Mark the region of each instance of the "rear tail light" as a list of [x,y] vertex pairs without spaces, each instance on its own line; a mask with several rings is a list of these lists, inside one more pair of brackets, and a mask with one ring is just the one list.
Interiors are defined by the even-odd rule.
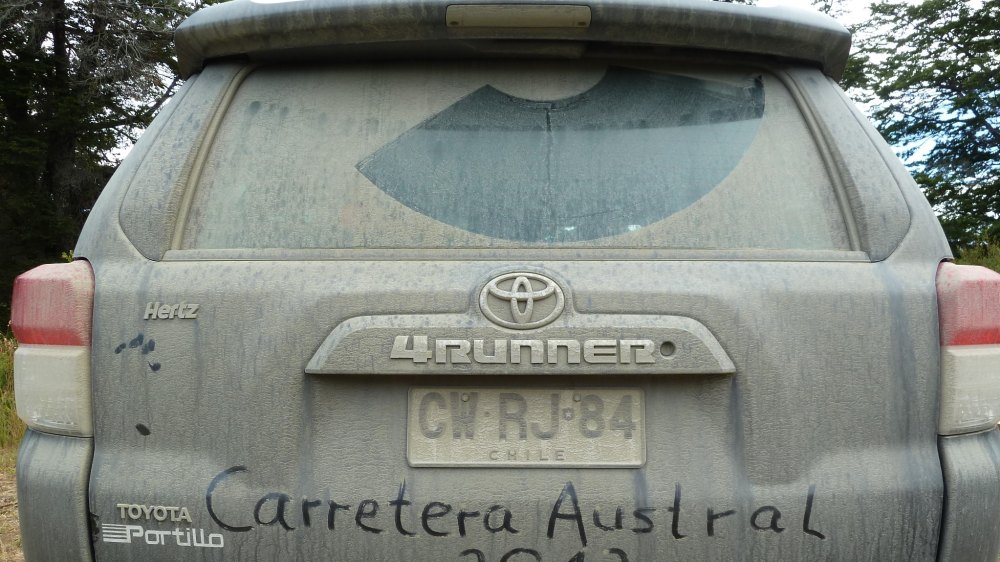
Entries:
[[92,436],[90,382],[90,347],[94,290],[94,277],[90,264],[84,260],[70,263],[42,265],[23,274],[15,280],[11,314],[11,324],[18,343],[13,362],[17,414],[30,428],[46,432],[78,436]]
[[948,435],[977,431],[994,427],[1000,419],[1000,273],[981,267],[942,263],[938,269],[937,286],[942,352],[942,386],[939,434]]

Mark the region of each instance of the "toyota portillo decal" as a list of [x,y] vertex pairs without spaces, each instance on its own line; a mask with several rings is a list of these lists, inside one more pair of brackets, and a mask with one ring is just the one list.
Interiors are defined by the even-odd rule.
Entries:
[[[223,534],[208,531],[203,528],[192,527],[192,520],[189,508],[181,506],[172,506],[117,503],[116,508],[124,523],[99,523],[99,530],[102,542],[122,544],[142,544],[158,546],[170,546],[204,548],[222,548],[226,545]],[[161,524],[167,528],[158,528]]]

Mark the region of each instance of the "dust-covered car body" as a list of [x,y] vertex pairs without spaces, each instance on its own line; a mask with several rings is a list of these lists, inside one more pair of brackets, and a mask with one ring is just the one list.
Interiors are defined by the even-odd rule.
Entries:
[[[67,364],[70,413],[53,414],[18,395],[31,429],[21,447],[18,480],[27,559],[662,560],[992,560],[997,557],[995,404],[961,385],[996,373],[995,277],[944,264],[951,253],[929,206],[894,155],[836,86],[850,45],[848,33],[824,16],[707,2],[511,4],[256,2],[238,0],[198,12],[176,32],[184,86],[124,162],[91,213],[64,284],[80,303],[58,319],[25,304],[50,276],[27,273],[14,300],[22,389]],[[45,323],[66,323],[77,339],[48,337]],[[939,314],[938,295],[958,300]]]

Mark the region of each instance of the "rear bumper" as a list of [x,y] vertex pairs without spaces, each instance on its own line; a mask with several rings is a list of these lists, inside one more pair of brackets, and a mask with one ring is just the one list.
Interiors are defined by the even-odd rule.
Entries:
[[942,437],[939,441],[946,491],[939,556],[939,562],[965,562],[982,561],[995,562],[1000,552],[1000,517],[997,512],[1000,507],[1000,431],[994,429],[976,434]]
[[[88,483],[94,440],[53,435],[29,430],[21,442],[17,464],[17,485],[22,542],[26,560],[89,561],[93,559],[87,505]],[[1000,431],[994,429],[981,433],[940,438],[939,443],[946,488],[946,499],[938,560],[942,562],[996,561],[1000,552],[1000,520],[996,513],[1000,500]]]
[[78,438],[55,435],[28,430],[20,445],[17,462],[17,490],[22,543],[25,560],[89,561],[93,559],[87,509],[87,489],[93,450],[93,440],[89,438]]

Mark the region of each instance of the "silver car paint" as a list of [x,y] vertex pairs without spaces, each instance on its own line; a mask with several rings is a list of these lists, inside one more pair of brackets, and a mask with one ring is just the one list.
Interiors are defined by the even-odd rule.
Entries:
[[[951,255],[930,207],[889,149],[819,70],[787,66],[791,82],[800,89],[856,229],[855,248],[850,252],[656,251],[584,253],[556,250],[447,253],[439,251],[176,251],[174,231],[198,156],[245,65],[212,63],[188,82],[123,163],[95,206],[74,253],[94,266],[97,283],[93,341],[94,441],[30,433],[22,446],[18,488],[33,498],[21,507],[27,559],[293,559],[469,560],[532,559],[531,548],[544,560],[597,559],[665,560],[996,560],[998,530],[991,509],[1000,498],[997,431],[939,439],[936,434],[939,364],[934,280],[937,264]],[[362,316],[474,315],[481,286],[500,272],[534,270],[564,281],[573,314],[581,318],[632,315],[684,316],[705,326],[731,359],[736,373],[707,375],[618,374],[569,384],[642,387],[647,398],[647,463],[639,469],[555,469],[413,468],[404,459],[408,387],[469,385],[467,377],[444,370],[412,375],[306,374],[306,365],[341,323]],[[200,304],[197,319],[144,318],[148,302]],[[512,388],[566,384],[548,375],[496,374],[490,384]],[[137,535],[131,544],[104,540],[103,525],[128,525],[176,534]],[[201,537],[193,540],[187,526],[155,518],[156,508],[186,508]],[[433,501],[453,507],[446,517],[428,517]],[[477,511],[462,534],[457,511]],[[75,537],[74,541],[52,540],[55,526]],[[82,485],[89,476],[87,504],[82,503]]]

